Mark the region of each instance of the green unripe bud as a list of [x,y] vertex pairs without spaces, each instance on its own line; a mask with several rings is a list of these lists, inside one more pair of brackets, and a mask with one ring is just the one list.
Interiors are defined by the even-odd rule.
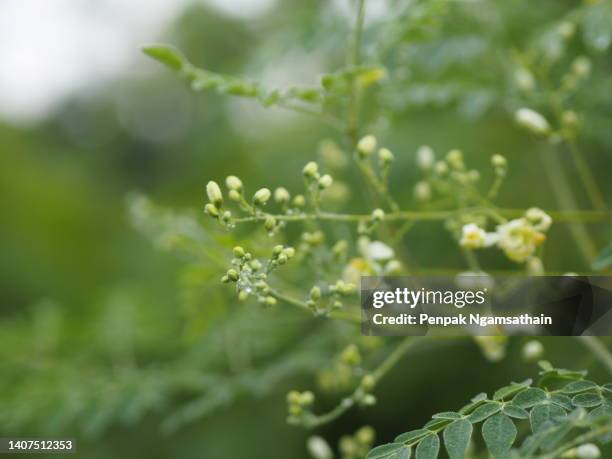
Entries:
[[226,186],[227,186],[229,190],[234,190],[238,192],[242,192],[243,186],[242,182],[238,177],[231,175],[226,178]]
[[262,188],[255,193],[253,197],[253,203],[256,205],[265,205],[271,197],[271,193],[269,189],[267,188]]
[[295,249],[292,247],[286,247],[283,251],[283,252],[288,259],[291,259],[295,254]]
[[300,404],[303,406],[308,406],[313,404],[315,399],[314,394],[310,391],[305,391],[300,394]]
[[233,248],[233,252],[234,256],[238,258],[242,258],[245,256],[245,252],[243,248],[239,246],[237,246]]
[[316,301],[318,301],[321,297],[321,290],[318,286],[314,286],[310,291],[310,293],[309,295],[311,300]]
[[260,261],[256,259],[255,259],[250,262],[250,264],[251,268],[255,271],[260,270],[262,267],[262,265]]
[[232,201],[236,202],[240,202],[241,200],[241,193],[238,191],[233,189],[229,191],[229,199]]
[[326,174],[319,178],[318,183],[318,184],[321,189],[325,189],[330,187],[333,183],[333,178],[328,174]]
[[363,397],[363,405],[366,406],[372,406],[376,404],[376,397],[371,394],[368,394]]
[[311,178],[309,179],[315,178],[318,174],[318,166],[316,162],[312,161],[306,164],[303,169],[303,175],[307,178]]
[[359,350],[357,346],[352,344],[345,348],[341,355],[341,361],[346,364],[352,366],[358,365],[361,361],[361,356]]
[[289,202],[290,198],[290,194],[285,188],[281,187],[278,187],[274,192],[274,200],[279,203],[285,203]]
[[223,203],[223,196],[220,188],[217,183],[213,181],[209,181],[206,187],[206,191],[209,202],[219,209]]
[[491,164],[496,168],[506,168],[507,166],[507,161],[505,157],[499,154],[496,154],[491,157]]
[[281,253],[283,250],[283,246],[281,245],[276,245],[273,249],[272,251],[273,257],[278,257]]
[[224,275],[221,279],[222,283],[229,283],[230,281],[229,277],[226,275]]
[[306,203],[306,201],[304,196],[300,194],[299,194],[294,197],[292,202],[295,207],[304,207]]
[[229,269],[226,274],[229,280],[234,282],[238,281],[239,277],[239,273],[235,270],[233,269]]
[[269,216],[267,217],[266,218],[264,224],[265,229],[269,231],[272,231],[276,226],[276,220],[273,216]]
[[361,381],[361,386],[364,391],[369,392],[374,389],[374,388],[376,384],[376,380],[374,376],[370,374],[365,374]]
[[461,151],[457,149],[455,149],[450,151],[447,155],[446,159],[448,163],[451,167],[455,169],[460,170],[464,168],[463,157],[463,155]]
[[343,257],[346,253],[348,249],[348,244],[346,240],[339,240],[332,248],[332,252],[335,257],[340,258],[338,257]]
[[210,203],[208,205],[207,203],[204,209],[205,213],[214,218],[218,218],[219,217],[219,213],[218,208],[214,205]]
[[279,254],[277,260],[279,265],[283,265],[287,263],[288,259],[286,255],[284,253],[280,253],[282,254]]
[[388,165],[393,162],[394,158],[393,154],[389,149],[385,148],[381,148],[378,152],[378,154],[379,160],[382,166]]
[[272,306],[277,304],[277,299],[271,296],[267,296],[265,299],[265,304],[269,306]]
[[293,390],[288,393],[287,392],[286,400],[288,404],[300,405],[300,394],[297,390]]
[[245,291],[244,290],[240,291],[238,295],[238,299],[241,301],[246,301],[244,300],[248,299],[249,294]]
[[356,431],[355,437],[358,442],[363,445],[371,445],[374,441],[375,437],[375,433],[373,428],[369,426],[365,426]]
[[434,172],[439,175],[442,176],[446,175],[448,172],[448,167],[446,163],[442,161],[439,161],[434,164]]
[[372,211],[372,219],[375,221],[381,221],[383,220],[385,216],[385,212],[382,209],[378,208]]
[[229,223],[232,215],[230,211],[226,211],[222,214],[221,219],[223,223]]
[[288,410],[289,414],[293,416],[299,416],[302,412],[302,408],[300,405],[294,404],[296,405],[293,404],[289,405]]
[[376,138],[372,135],[367,135],[359,140],[357,146],[357,150],[360,156],[364,158],[372,154],[376,147],[377,143]]

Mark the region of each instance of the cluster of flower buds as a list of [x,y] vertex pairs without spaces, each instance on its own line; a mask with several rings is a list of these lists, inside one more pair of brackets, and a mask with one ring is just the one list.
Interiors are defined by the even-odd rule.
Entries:
[[369,426],[365,426],[357,430],[354,435],[346,435],[341,437],[339,443],[339,449],[343,459],[360,459],[366,456],[369,450],[371,449],[375,439],[375,432],[373,428]]
[[546,238],[545,233],[550,227],[552,223],[552,218],[539,208],[530,208],[525,213],[523,217],[511,220],[496,227],[496,232],[488,232],[475,223],[469,223],[463,226],[459,243],[464,248],[471,250],[480,249],[497,245],[509,259],[518,263],[523,263],[531,260],[537,248]]
[[233,252],[232,266],[222,278],[222,282],[227,283],[234,282],[236,286],[240,300],[245,300],[251,295],[255,296],[260,303],[270,306],[275,305],[277,301],[275,297],[270,294],[270,288],[267,282],[268,274],[278,267],[287,263],[295,254],[295,250],[291,247],[286,247],[279,245],[273,248],[272,256],[265,264],[253,257],[251,253],[245,251],[242,247],[238,246],[234,247]]
[[286,398],[289,417],[288,418],[288,422],[292,424],[299,424],[312,415],[311,408],[315,400],[314,394],[310,391],[301,392],[293,390],[288,393]]

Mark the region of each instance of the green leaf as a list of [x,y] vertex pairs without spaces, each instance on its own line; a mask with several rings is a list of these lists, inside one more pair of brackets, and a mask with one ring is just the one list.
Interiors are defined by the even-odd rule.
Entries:
[[404,445],[400,443],[387,443],[374,448],[367,454],[366,459],[400,459],[398,458],[406,459],[411,456],[404,457],[396,455],[403,451],[400,450],[405,449],[409,449],[404,447]]
[[602,387],[603,390],[608,393],[612,393],[612,383],[607,383],[608,384],[604,384]]
[[416,449],[416,459],[437,459],[440,447],[440,442],[439,438],[437,434],[432,434],[424,438],[418,445]]
[[550,400],[552,403],[557,405],[563,408],[568,411],[571,411],[573,408],[571,400],[568,396],[560,394],[552,394],[550,398]]
[[493,396],[493,400],[501,400],[516,394],[522,391],[531,385],[533,381],[529,379],[519,383],[514,382],[507,386],[501,388],[495,392]]
[[412,449],[409,447],[404,446],[404,447],[394,454],[389,457],[389,459],[410,459],[410,458],[412,454]]
[[462,415],[456,412],[448,411],[447,412],[443,412],[434,414],[432,417],[434,419],[443,419],[452,420],[461,419]]
[[595,407],[601,405],[603,401],[603,399],[600,394],[596,393],[584,393],[576,395],[572,398],[572,402],[575,406],[588,408],[589,407]]
[[503,412],[507,415],[514,418],[519,419],[528,419],[529,417],[529,413],[524,409],[518,406],[510,404],[511,405],[505,405],[503,408]]
[[541,403],[547,400],[547,395],[545,391],[539,388],[530,388],[516,395],[513,400],[513,404],[520,407],[525,409],[532,407]]
[[535,406],[530,413],[530,420],[532,431],[535,433],[539,431],[544,427],[546,423],[557,423],[559,419],[566,416],[566,412],[559,406],[547,403]]
[[583,380],[579,381],[575,381],[568,384],[560,391],[566,394],[574,394],[598,388],[597,384],[591,381],[587,380]]
[[487,394],[483,392],[478,394],[474,397],[472,398],[470,403],[461,408],[459,411],[462,414],[467,414],[471,412],[476,408],[484,403],[488,398]]
[[432,419],[425,424],[424,429],[435,430],[436,430],[449,424],[450,424],[451,421],[446,419]]
[[145,54],[170,68],[177,71],[182,69],[186,62],[184,56],[177,50],[171,47],[163,45],[150,45],[152,46],[147,46],[142,49]]
[[453,421],[444,431],[444,443],[450,459],[463,459],[464,455],[469,443],[473,429],[471,422],[465,419]]
[[394,440],[395,443],[399,443],[410,444],[424,437],[430,433],[427,429],[418,429],[403,433],[397,436]]
[[496,402],[487,402],[477,408],[474,412],[469,415],[467,419],[472,423],[476,423],[480,422],[496,413],[501,410],[501,404]]
[[482,428],[482,435],[487,446],[492,455],[496,458],[503,458],[506,456],[513,444],[517,434],[517,430],[511,419],[503,413],[498,413],[485,421]]

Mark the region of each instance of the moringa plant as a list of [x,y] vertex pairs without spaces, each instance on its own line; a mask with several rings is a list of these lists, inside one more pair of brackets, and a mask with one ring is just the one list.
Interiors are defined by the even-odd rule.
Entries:
[[[467,273],[486,273],[479,256],[482,251],[495,251],[519,272],[536,275],[555,272],[545,266],[543,248],[552,224],[568,224],[576,247],[590,270],[607,270],[612,263],[610,248],[603,249],[586,224],[612,222],[612,214],[579,145],[583,118],[573,98],[591,74],[591,60],[584,55],[570,56],[572,40],[577,40],[578,29],[585,28],[584,36],[602,49],[608,46],[593,38],[594,8],[610,16],[610,2],[580,5],[523,50],[500,50],[506,57],[496,64],[502,75],[513,75],[494,91],[473,93],[468,112],[484,114],[483,105],[500,107],[549,151],[542,157],[559,209],[544,210],[532,202],[512,208],[498,206],[497,199],[512,166],[503,154],[491,153],[487,170],[470,166],[470,156],[455,148],[440,156],[430,146],[421,146],[413,157],[421,178],[409,185],[413,200],[400,199],[391,191],[394,175],[400,175],[395,154],[381,140],[387,135],[377,121],[415,99],[401,88],[417,88],[424,51],[453,13],[466,14],[465,6],[452,0],[409,1],[398,17],[376,30],[389,26],[364,53],[366,0],[358,0],[345,66],[322,76],[318,85],[273,89],[241,77],[229,76],[196,67],[171,46],[147,46],[143,52],[177,72],[196,91],[208,91],[250,99],[266,107],[277,107],[314,117],[334,132],[335,137],[321,141],[318,161],[308,161],[299,172],[304,186],[296,191],[284,186],[249,190],[238,171],[222,180],[214,176],[205,186],[205,213],[226,231],[241,231],[248,225],[264,232],[270,243],[235,246],[220,281],[234,286],[238,300],[255,300],[265,307],[291,305],[315,316],[353,323],[353,341],[335,358],[330,368],[319,372],[320,386],[348,393],[332,411],[317,415],[313,409],[316,397],[312,391],[292,391],[287,395],[288,423],[312,429],[333,421],[354,406],[368,406],[377,402],[373,392],[380,379],[422,338],[402,339],[377,368],[366,370],[362,363],[371,349],[380,346],[380,340],[358,337],[359,312],[356,297],[359,276],[422,272],[407,253],[405,241],[410,231],[421,222],[439,222],[465,260]],[[394,442],[372,449],[367,458],[436,458],[440,449],[440,433],[450,458],[485,457],[469,446],[474,426],[481,423],[484,442],[492,457],[595,457],[592,442],[604,442],[610,437],[611,417],[610,386],[584,380],[584,373],[555,369],[544,363],[538,388],[529,381],[509,385],[489,396],[480,394],[461,410],[436,414],[426,427],[400,435]],[[593,207],[582,211],[561,164],[549,154],[570,152],[584,192]],[[373,443],[373,434],[367,427],[340,443],[342,458],[363,458]],[[361,176],[362,213],[342,212],[347,195],[346,176],[355,171]],[[480,337],[475,340],[492,360],[502,357],[505,337]],[[612,357],[606,347],[589,336],[581,340],[612,371]],[[316,459],[330,458],[333,454],[322,437],[312,437],[308,448]],[[531,430],[520,447],[512,449],[518,432],[515,422],[530,424]],[[542,351],[539,341],[530,341],[524,351],[527,358],[537,361]],[[400,53],[414,33],[420,37],[406,52]],[[432,86],[423,86],[424,98],[432,97]],[[405,82],[412,65],[417,80]],[[558,379],[572,381],[564,386],[554,386]],[[456,99],[457,93],[447,89],[447,99]],[[413,63],[402,62],[406,55],[414,57]]]

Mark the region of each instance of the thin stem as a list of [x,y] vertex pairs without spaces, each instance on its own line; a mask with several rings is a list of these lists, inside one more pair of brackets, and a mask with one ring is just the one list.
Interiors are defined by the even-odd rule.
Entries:
[[[560,206],[566,209],[576,208],[577,204],[565,175],[559,163],[557,158],[553,158],[548,152],[544,152],[542,158],[556,199]],[[579,224],[571,225],[569,229],[585,261],[590,265],[597,254],[597,250],[595,244],[585,226],[581,223]]]
[[[314,428],[332,422],[353,407],[364,394],[362,389],[359,385],[352,394],[345,398],[332,410],[324,414],[313,417],[304,425],[308,428]],[[421,338],[406,337],[381,363],[378,367],[371,372],[375,385],[398,363],[408,350],[412,348]]]
[[578,338],[586,348],[590,350],[595,356],[604,366],[611,375],[612,373],[612,353],[597,337],[584,335],[586,336],[579,336]]
[[[282,293],[271,288],[269,294],[281,301],[313,314],[313,310],[303,301],[291,296]],[[336,311],[331,311],[324,315],[328,317],[341,320],[344,320],[355,323],[361,323],[361,319],[359,315],[345,310],[338,310]]]
[[598,186],[590,168],[584,157],[578,148],[575,142],[571,141],[567,141],[566,143],[575,163],[576,169],[585,189],[593,207],[599,210],[606,210],[607,206],[602,193]]
[[[262,214],[233,219],[233,223],[240,223],[264,221],[269,216],[273,216],[277,221],[298,222],[313,220],[323,220],[343,222],[358,222],[370,219],[371,214],[346,214],[321,211],[323,212],[317,213],[277,214]],[[489,214],[492,209],[484,207],[469,207],[461,210],[403,211],[390,212],[385,215],[385,221],[438,221],[456,217],[465,212],[470,213],[480,213]],[[556,222],[565,223],[598,223],[612,221],[612,211],[584,210],[545,210]],[[518,218],[524,214],[524,209],[499,208],[494,211],[500,216],[507,218]]]

